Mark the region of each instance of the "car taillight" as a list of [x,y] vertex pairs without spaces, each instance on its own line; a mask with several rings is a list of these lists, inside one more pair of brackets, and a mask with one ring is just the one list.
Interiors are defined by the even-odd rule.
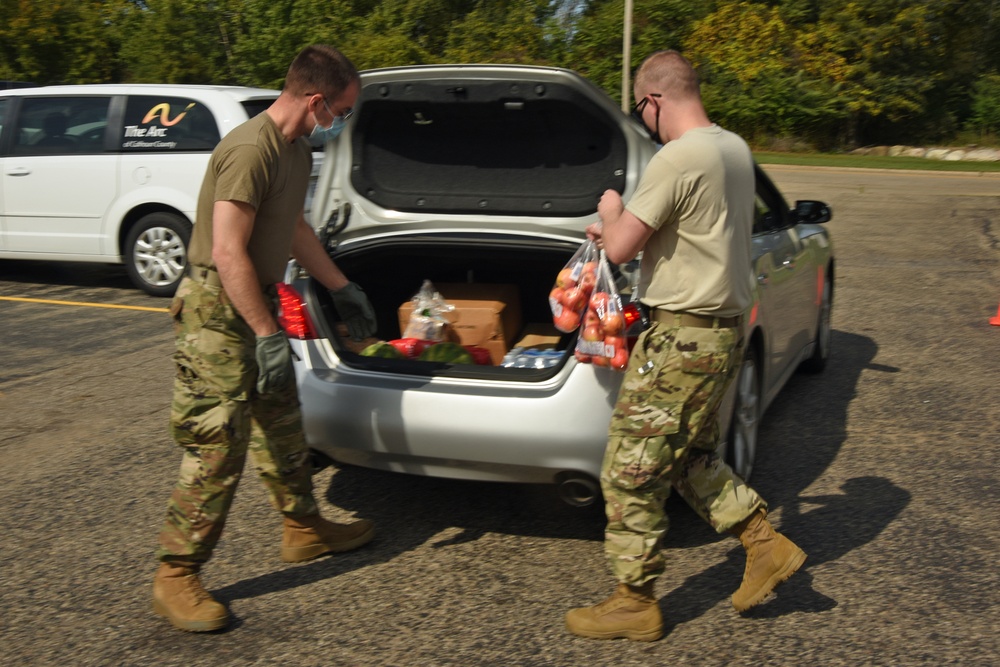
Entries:
[[319,338],[309,315],[303,298],[293,287],[285,283],[277,283],[277,288],[279,299],[278,323],[290,337],[302,340]]
[[625,327],[627,345],[630,353],[637,341],[638,335],[638,331],[632,331],[632,325],[642,320],[642,316],[640,311],[635,303],[630,303],[625,305],[622,311]]
[[623,309],[623,313],[626,331],[632,324],[641,319],[641,314],[637,306],[633,303],[628,303]]

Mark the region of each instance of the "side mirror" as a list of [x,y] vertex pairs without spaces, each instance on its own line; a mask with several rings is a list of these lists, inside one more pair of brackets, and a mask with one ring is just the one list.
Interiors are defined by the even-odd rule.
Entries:
[[832,212],[829,206],[825,202],[814,200],[798,200],[795,205],[794,212],[798,222],[810,224],[818,224],[828,222],[832,217]]

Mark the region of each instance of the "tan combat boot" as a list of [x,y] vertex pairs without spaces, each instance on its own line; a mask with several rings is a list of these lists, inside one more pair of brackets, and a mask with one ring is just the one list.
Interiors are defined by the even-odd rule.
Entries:
[[650,581],[639,587],[621,583],[609,598],[594,606],[573,609],[566,614],[566,626],[569,631],[579,636],[598,639],[608,639],[625,638],[637,641],[655,641],[663,635],[663,623],[660,608],[653,594],[654,581]]
[[318,515],[297,518],[285,517],[281,553],[281,560],[292,563],[306,561],[330,552],[345,552],[362,546],[370,541],[374,536],[374,527],[371,521],[363,519],[347,524],[334,523],[325,519]]
[[774,530],[768,521],[764,510],[759,510],[729,531],[738,536],[746,551],[747,558],[743,580],[741,586],[732,596],[732,604],[737,611],[743,612],[760,603],[777,585],[786,580],[799,569],[806,559],[806,554],[790,540]]
[[176,627],[182,630],[193,632],[204,632],[217,630],[226,626],[230,617],[225,606],[217,601],[203,588],[198,576],[199,565],[182,561],[162,562],[154,578],[153,589],[153,606],[155,612],[165,617]]

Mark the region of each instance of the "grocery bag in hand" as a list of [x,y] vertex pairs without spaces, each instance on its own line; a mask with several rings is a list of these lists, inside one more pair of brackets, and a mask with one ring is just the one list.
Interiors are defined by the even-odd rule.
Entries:
[[549,295],[549,301],[553,317],[553,324],[559,331],[570,333],[576,330],[580,325],[589,300],[596,286],[598,265],[600,256],[596,244],[589,239],[580,246],[566,265],[558,274],[555,283]]
[[582,328],[578,337],[575,352],[577,360],[586,363],[610,367],[616,370],[624,370],[628,364],[629,351],[625,331],[626,324],[621,299],[616,287],[609,263],[602,252],[599,257],[595,285],[587,304],[582,320]]

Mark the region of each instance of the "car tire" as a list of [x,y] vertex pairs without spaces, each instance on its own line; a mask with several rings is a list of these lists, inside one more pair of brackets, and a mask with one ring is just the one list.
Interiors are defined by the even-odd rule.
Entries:
[[754,346],[748,346],[735,381],[736,385],[734,394],[733,411],[727,439],[726,457],[728,465],[744,480],[748,480],[753,470],[758,440],[758,432],[761,410],[761,403],[759,355]]
[[828,275],[823,288],[818,317],[814,350],[812,356],[802,362],[799,369],[807,373],[820,373],[826,368],[830,353],[832,333],[831,324],[832,298],[832,284]]
[[124,259],[129,277],[138,288],[153,296],[172,296],[184,274],[187,261],[187,250],[191,234],[191,225],[181,216],[167,212],[157,212],[142,216],[127,233],[124,251]]

